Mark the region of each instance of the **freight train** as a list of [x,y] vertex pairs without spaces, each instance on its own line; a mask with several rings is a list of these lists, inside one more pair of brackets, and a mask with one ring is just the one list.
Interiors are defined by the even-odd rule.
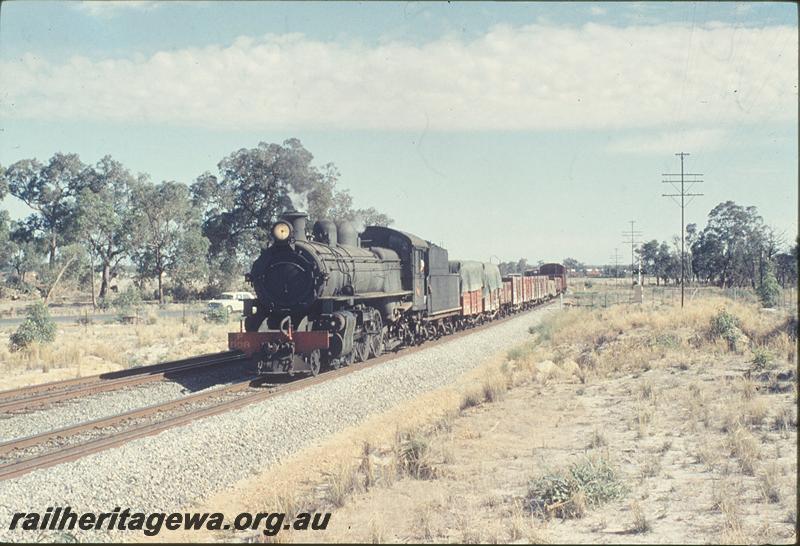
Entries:
[[567,287],[566,269],[560,264],[551,263],[521,274],[502,277],[497,265],[475,261],[451,261],[446,249],[409,233],[386,227],[368,226],[359,235],[349,222],[316,221],[310,234],[306,233],[307,215],[292,210],[272,226],[270,243],[255,261],[247,278],[257,297],[244,302],[243,331],[229,333],[229,348],[241,351],[256,361],[259,374],[283,374],[306,373],[316,376],[320,371],[367,360],[388,351],[414,345],[530,308],[563,293]]

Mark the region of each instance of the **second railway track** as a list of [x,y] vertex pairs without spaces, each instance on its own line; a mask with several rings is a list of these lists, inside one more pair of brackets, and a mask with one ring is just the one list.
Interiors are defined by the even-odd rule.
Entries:
[[102,374],[48,383],[4,391],[0,392],[0,414],[7,414],[29,410],[66,400],[135,386],[162,380],[169,375],[185,373],[228,363],[246,360],[240,353],[233,351],[219,352],[185,359]]

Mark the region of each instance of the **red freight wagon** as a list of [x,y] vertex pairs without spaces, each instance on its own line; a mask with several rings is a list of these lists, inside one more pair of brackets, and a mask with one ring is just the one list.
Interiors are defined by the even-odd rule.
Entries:
[[511,289],[511,296],[510,303],[515,306],[521,305],[524,301],[523,286],[523,278],[519,275],[511,275],[504,278],[504,280],[510,283]]
[[482,289],[462,293],[461,304],[462,302],[462,314],[466,316],[479,314],[483,312],[483,306]]
[[523,276],[523,301],[526,303],[532,301],[534,294],[534,289],[532,279],[528,277]]
[[451,273],[459,274],[460,278],[461,301],[462,313],[465,316],[479,315],[483,312],[483,304],[484,272],[482,263],[474,261],[449,261],[449,267]]
[[501,302],[504,305],[513,305],[513,301],[512,282],[511,280],[503,280],[503,286]]

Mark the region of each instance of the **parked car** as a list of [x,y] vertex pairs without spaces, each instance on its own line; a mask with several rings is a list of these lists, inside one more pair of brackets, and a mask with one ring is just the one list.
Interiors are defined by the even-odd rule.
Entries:
[[247,299],[255,299],[251,293],[247,292],[224,292],[217,298],[213,299],[208,302],[208,309],[223,308],[227,308],[228,313],[233,313],[235,312],[240,314],[244,312],[243,301]]

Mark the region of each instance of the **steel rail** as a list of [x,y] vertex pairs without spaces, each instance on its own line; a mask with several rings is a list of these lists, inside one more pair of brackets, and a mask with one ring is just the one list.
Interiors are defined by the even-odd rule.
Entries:
[[253,385],[253,379],[214,389],[207,389],[201,392],[164,402],[135,409],[125,412],[95,419],[21,438],[0,442],[0,456],[16,450],[46,443],[51,440],[69,438],[91,430],[106,428],[130,420],[145,417],[170,410],[184,405],[200,402],[206,399],[234,393],[245,389]]
[[211,366],[246,359],[239,351],[226,351],[148,366],[74,379],[43,384],[0,392],[0,414],[18,410],[27,409],[78,397],[162,380],[167,375],[205,368]]

